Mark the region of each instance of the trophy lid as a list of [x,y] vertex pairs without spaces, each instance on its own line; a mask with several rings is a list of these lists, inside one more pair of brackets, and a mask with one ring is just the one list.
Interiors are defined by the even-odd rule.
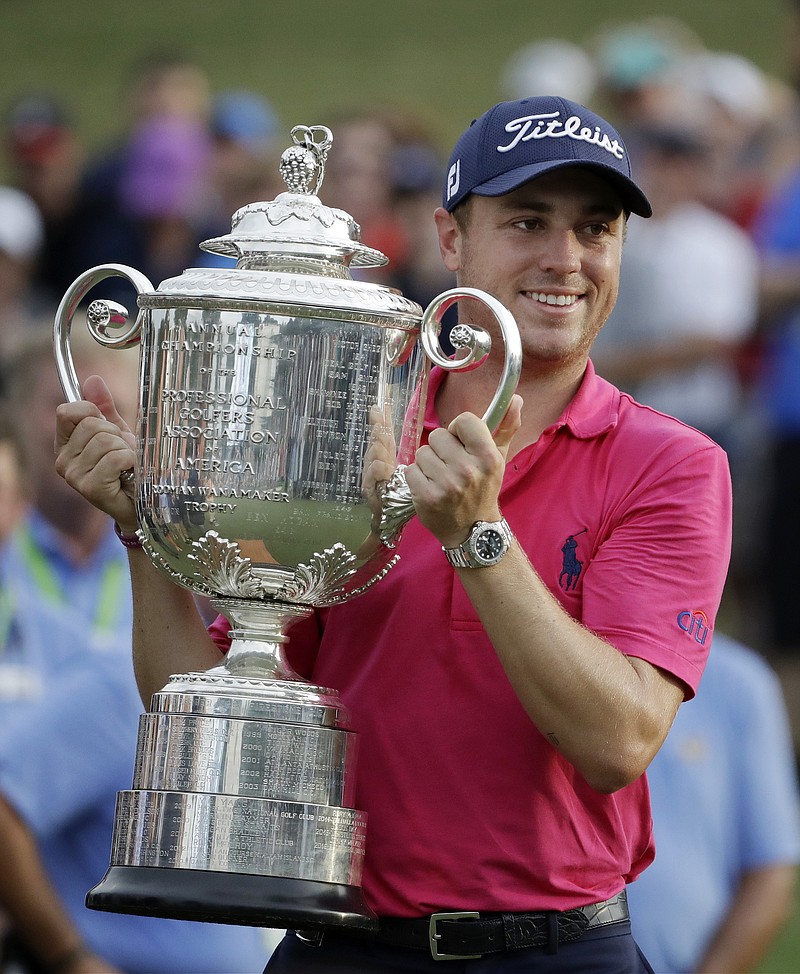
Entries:
[[286,265],[293,258],[327,261],[354,267],[377,267],[388,263],[384,254],[361,243],[360,227],[346,211],[324,205],[316,195],[323,181],[326,158],[333,141],[332,131],[324,126],[297,125],[290,131],[293,143],[281,156],[280,172],[289,189],[271,201],[247,204],[233,215],[231,233],[202,242],[200,247],[207,251],[236,258],[241,266],[267,268]]
[[352,278],[351,267],[378,267],[389,262],[381,252],[361,243],[359,224],[346,212],[323,204],[316,194],[323,180],[326,156],[333,142],[333,134],[327,127],[297,125],[291,130],[293,144],[282,154],[280,170],[288,189],[271,201],[250,203],[233,214],[231,233],[200,243],[203,250],[237,259],[235,267],[195,267],[162,282],[154,293],[139,294],[138,303],[142,309],[192,306],[217,310],[236,307],[281,309],[281,313],[306,313],[310,308],[316,316],[365,315],[376,322],[418,332],[423,308],[393,287]]

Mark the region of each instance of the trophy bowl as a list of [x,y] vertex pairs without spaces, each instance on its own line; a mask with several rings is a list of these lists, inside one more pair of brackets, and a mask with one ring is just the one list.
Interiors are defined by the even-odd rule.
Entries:
[[[448,358],[439,342],[442,315],[462,297],[484,302],[496,317],[505,347],[504,373],[484,418],[494,428],[504,413],[518,382],[521,360],[519,337],[511,314],[493,297],[466,287],[444,292],[425,311],[393,289],[352,278],[351,268],[385,264],[385,256],[361,244],[359,227],[348,214],[322,204],[317,195],[333,136],[328,128],[297,126],[280,164],[288,192],[236,211],[230,234],[201,244],[204,249],[236,259],[229,268],[192,268],[156,288],[134,268],[109,263],[88,270],[69,287],[55,316],[54,339],[57,370],[68,401],[82,398],[69,341],[73,314],[91,289],[108,277],[126,278],[136,290],[139,312],[131,325],[124,307],[98,299],[88,305],[87,326],[98,343],[118,349],[140,344],[136,467],[130,476],[144,548],[155,565],[178,584],[209,600],[231,623],[231,646],[223,663],[207,672],[174,674],[141,717],[132,788],[118,795],[109,871],[86,898],[92,909],[209,921],[311,929],[335,926],[370,929],[375,919],[360,890],[367,816],[353,806],[357,738],[336,690],[302,681],[285,660],[286,633],[294,620],[362,593],[391,570],[401,529],[414,512],[403,472],[419,445],[430,361],[448,369],[476,368],[487,358],[491,343],[484,329],[460,324],[451,335],[457,354]],[[387,483],[369,482],[370,461],[380,455],[396,470]]]

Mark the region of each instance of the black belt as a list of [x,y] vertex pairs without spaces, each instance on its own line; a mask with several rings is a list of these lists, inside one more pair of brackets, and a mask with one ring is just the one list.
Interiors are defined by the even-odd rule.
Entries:
[[565,943],[579,939],[589,930],[630,919],[625,889],[606,901],[564,911],[521,913],[440,912],[427,917],[411,918],[380,917],[378,932],[371,941],[389,946],[428,951],[435,960],[460,959],[476,959],[484,955],[517,949]]

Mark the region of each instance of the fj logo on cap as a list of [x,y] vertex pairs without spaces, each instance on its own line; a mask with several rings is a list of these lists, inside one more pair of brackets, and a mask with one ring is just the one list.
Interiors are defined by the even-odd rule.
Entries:
[[447,184],[447,200],[450,200],[458,191],[460,183],[460,158],[451,167],[448,173]]
[[509,121],[505,126],[505,131],[514,136],[509,144],[496,146],[498,152],[509,152],[521,142],[549,138],[561,138],[565,137],[599,146],[620,160],[624,158],[624,148],[617,139],[612,139],[598,126],[591,127],[583,125],[581,118],[574,114],[564,122],[560,121],[559,112],[523,116]]

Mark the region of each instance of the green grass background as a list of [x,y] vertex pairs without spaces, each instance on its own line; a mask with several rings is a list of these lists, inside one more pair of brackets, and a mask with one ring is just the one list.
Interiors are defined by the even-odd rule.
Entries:
[[[153,49],[176,48],[197,59],[206,68],[214,88],[251,87],[267,96],[288,128],[295,124],[324,124],[332,114],[378,101],[412,109],[427,117],[446,149],[469,120],[502,96],[498,81],[504,61],[520,46],[538,38],[561,37],[585,44],[601,25],[624,19],[655,15],[675,17],[690,27],[709,48],[744,53],[770,74],[784,78],[788,61],[786,18],[789,0],[672,0],[668,4],[635,0],[277,0],[0,0],[0,111],[17,92],[32,88],[56,91],[74,108],[80,133],[90,149],[104,145],[122,130],[121,93],[131,62]],[[800,916],[798,912],[761,968],[762,974],[800,974]]]
[[76,108],[83,134],[90,145],[102,142],[120,123],[120,90],[131,60],[155,47],[177,46],[203,62],[215,87],[251,86],[268,96],[286,125],[323,123],[331,112],[380,100],[418,108],[436,125],[446,147],[471,118],[498,99],[498,75],[506,58],[518,47],[537,38],[558,36],[584,43],[600,25],[629,17],[667,15],[685,22],[710,47],[744,53],[769,72],[782,75],[786,62],[784,31],[787,0],[672,0],[668,3],[626,0],[303,0],[0,0],[0,96],[31,86],[59,89]]

